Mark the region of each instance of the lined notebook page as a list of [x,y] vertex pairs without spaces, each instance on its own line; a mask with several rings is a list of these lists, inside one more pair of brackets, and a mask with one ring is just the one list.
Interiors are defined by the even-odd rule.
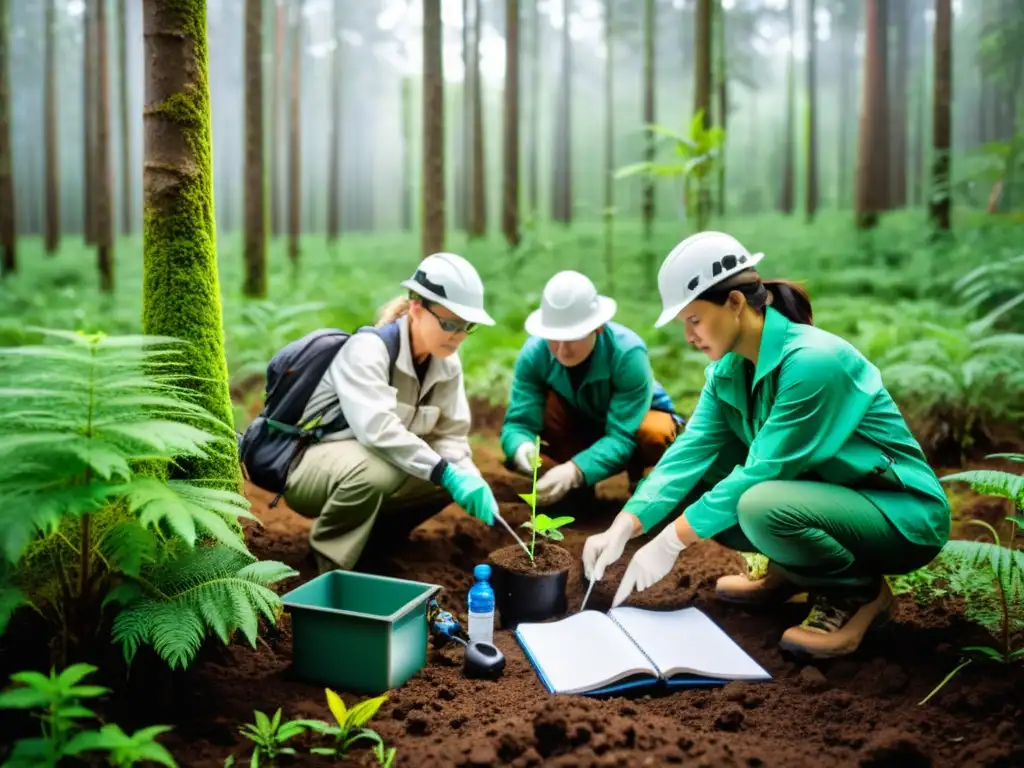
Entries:
[[718,678],[751,680],[770,679],[770,675],[709,618],[696,607],[666,612],[645,610],[631,607],[618,607],[609,612],[645,651],[664,676],[669,677],[675,674],[686,673]]
[[639,672],[657,676],[649,662],[624,633],[602,612],[585,610],[558,621],[542,623],[519,623],[517,634],[556,693],[574,693],[596,689]]

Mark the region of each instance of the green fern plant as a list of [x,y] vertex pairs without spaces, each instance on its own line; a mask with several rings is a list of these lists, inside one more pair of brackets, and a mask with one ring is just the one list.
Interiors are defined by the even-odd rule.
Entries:
[[297,573],[279,562],[257,562],[245,546],[239,519],[255,519],[245,498],[234,492],[163,479],[163,468],[180,459],[203,456],[230,431],[191,399],[191,392],[170,380],[179,373],[176,360],[188,351],[172,339],[136,336],[113,337],[38,329],[48,344],[0,348],[0,488],[0,511],[0,633],[16,610],[30,606],[57,628],[57,659],[62,667],[71,652],[88,653],[107,620],[106,608],[119,609],[112,626],[129,662],[140,644],[150,644],[170,666],[187,666],[204,637],[212,633],[227,642],[238,629],[254,644],[259,615],[274,621],[281,605],[270,584]]
[[[985,521],[973,520],[968,522],[986,529],[993,541],[952,540],[945,545],[939,559],[950,574],[951,590],[966,597],[969,617],[972,606],[976,601],[985,607],[975,615],[982,618],[981,623],[1000,639],[998,647],[984,646],[967,646],[963,650],[972,655],[955,667],[921,703],[926,703],[961,670],[978,658],[1009,664],[1024,660],[1024,647],[1013,648],[1014,624],[1020,619],[1016,613],[1024,602],[1024,551],[1015,548],[1016,533],[1024,527],[1024,476],[998,470],[983,469],[959,472],[941,478],[945,482],[967,482],[976,492],[1003,497],[1012,501],[1017,514],[1005,518],[1010,525],[1010,535],[1006,546],[1002,546],[998,531]],[[1023,454],[994,454],[987,458],[1006,458],[1016,461],[1024,461]],[[989,607],[993,602],[998,606],[995,617]]]

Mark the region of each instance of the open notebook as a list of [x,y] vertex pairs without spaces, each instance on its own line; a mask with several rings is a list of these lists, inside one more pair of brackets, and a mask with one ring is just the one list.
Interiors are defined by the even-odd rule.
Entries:
[[620,606],[605,613],[587,609],[558,621],[543,623],[520,623],[515,631],[516,637],[550,693],[594,695],[652,685],[685,686],[724,683],[731,680],[769,681],[772,677],[699,609],[691,607],[673,611],[655,611]]

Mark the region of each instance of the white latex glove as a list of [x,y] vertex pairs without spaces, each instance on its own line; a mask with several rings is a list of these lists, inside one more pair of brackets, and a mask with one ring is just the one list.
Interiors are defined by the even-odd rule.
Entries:
[[538,480],[536,490],[538,504],[542,506],[552,504],[560,500],[571,490],[582,484],[583,480],[582,473],[574,462],[569,461],[558,465],[549,470]]
[[532,476],[533,471],[533,467],[532,463],[536,457],[536,445],[531,441],[525,441],[516,449],[513,459],[515,467],[525,474]]
[[633,536],[635,528],[634,518],[627,513],[620,513],[614,520],[612,524],[605,532],[588,537],[585,542],[582,557],[584,574],[589,581],[597,581],[601,579],[607,566],[617,561],[622,554],[627,543]]
[[639,592],[655,584],[670,572],[680,552],[685,548],[685,544],[677,537],[674,522],[665,527],[654,539],[639,549],[635,554],[629,564],[613,600],[612,607],[617,607],[628,597],[634,589]]

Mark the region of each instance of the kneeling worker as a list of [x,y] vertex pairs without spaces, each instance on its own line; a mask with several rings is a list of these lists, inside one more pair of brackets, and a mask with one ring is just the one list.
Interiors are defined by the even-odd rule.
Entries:
[[537,434],[547,445],[543,453],[556,464],[537,480],[538,505],[557,503],[574,489],[593,485],[626,469],[631,492],[647,470],[655,465],[676,437],[684,420],[675,413],[670,397],[654,379],[645,343],[635,332],[611,320],[618,307],[613,299],[598,294],[591,280],[579,272],[569,270],[556,273],[545,286],[540,307],[527,318],[525,328],[531,335],[517,356],[509,402],[500,439],[508,467],[531,475]]

